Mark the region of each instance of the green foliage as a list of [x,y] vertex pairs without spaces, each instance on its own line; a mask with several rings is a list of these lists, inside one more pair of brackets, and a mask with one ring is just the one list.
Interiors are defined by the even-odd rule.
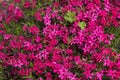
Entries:
[[23,30],[22,29],[22,25],[16,22],[11,21],[11,23],[9,24],[4,23],[5,27],[6,33],[11,34],[18,35],[22,35]]
[[3,67],[0,66],[0,80],[4,80],[3,73]]
[[116,27],[107,27],[105,30],[105,32],[110,34],[114,34],[115,37],[113,41],[112,39],[111,45],[108,47],[111,47],[113,50],[118,52],[119,54],[120,52],[120,27],[114,28]]
[[64,17],[65,20],[71,23],[72,23],[77,19],[75,17],[76,13],[74,12],[68,11]]
[[83,31],[85,29],[86,23],[82,21],[83,22],[79,22],[78,24],[79,26]]

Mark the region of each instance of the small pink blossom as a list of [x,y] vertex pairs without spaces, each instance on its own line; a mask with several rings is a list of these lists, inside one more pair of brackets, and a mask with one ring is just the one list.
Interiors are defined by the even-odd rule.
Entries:
[[46,25],[50,25],[51,24],[50,17],[48,14],[46,14],[43,19],[44,19],[44,24]]
[[24,4],[25,9],[26,8],[29,8],[31,4],[30,2],[26,1]]
[[4,34],[6,35],[2,35],[4,36],[4,40],[7,40],[13,36],[9,34]]
[[42,18],[40,13],[38,12],[36,12],[35,15],[34,15],[37,21],[42,21]]

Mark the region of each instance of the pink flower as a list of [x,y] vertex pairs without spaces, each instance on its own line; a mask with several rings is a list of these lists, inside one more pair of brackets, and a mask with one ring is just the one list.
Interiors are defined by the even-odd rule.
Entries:
[[24,65],[22,61],[20,60],[12,59],[8,61],[9,64],[15,67],[17,67],[21,68],[22,66],[23,65]]
[[44,24],[46,25],[50,25],[51,24],[50,17],[47,13],[43,18],[44,20]]
[[39,52],[36,56],[36,58],[43,60],[48,58],[48,54],[50,54],[45,50],[43,50]]
[[102,80],[103,75],[103,71],[101,72],[97,72],[96,74],[98,79],[101,80]]
[[50,42],[50,46],[54,46],[57,45],[58,41],[54,39],[53,38]]
[[44,80],[41,78],[39,78],[39,80]]
[[30,2],[26,1],[24,4],[25,9],[26,8],[29,8],[31,4]]
[[31,2],[33,8],[36,8],[37,4],[36,6],[37,0],[32,0],[32,4]]
[[35,40],[36,42],[40,42],[41,39],[38,35]]
[[33,26],[28,29],[30,33],[34,34],[38,34],[40,31],[38,27],[34,25],[35,26]]
[[111,34],[109,37],[111,41],[112,40],[115,38],[114,35],[115,34]]
[[40,13],[38,12],[36,12],[35,15],[34,15],[37,21],[42,21],[42,18]]
[[52,74],[48,72],[46,75],[46,80],[52,80]]
[[119,7],[120,5],[120,0],[115,0],[115,2]]
[[14,11],[14,14],[16,18],[22,18],[23,16],[23,14],[21,10],[17,7],[16,7]]
[[100,16],[105,17],[107,14],[108,13],[104,10],[101,10],[99,14]]
[[13,0],[17,3],[20,3],[20,0]]
[[86,78],[90,78],[91,79],[93,74],[92,74],[90,70],[86,70],[86,71],[82,73],[84,74]]
[[24,43],[24,47],[28,47],[32,44],[30,42],[26,41]]
[[31,68],[27,68],[27,69],[22,68],[21,70],[20,68],[19,74],[23,76],[29,76],[32,70]]
[[113,70],[111,69],[107,71],[107,76],[110,76],[113,80],[116,76],[116,70]]
[[74,59],[75,63],[79,65],[81,65],[82,62],[81,61],[80,56],[75,56]]
[[58,11],[54,11],[51,15],[52,19],[53,18],[57,17],[58,13]]
[[73,54],[73,51],[70,49],[66,49],[66,54],[70,54],[69,55]]
[[3,61],[7,58],[7,55],[5,53],[1,52],[0,53],[0,60],[4,60]]
[[28,29],[26,24],[25,26],[24,24],[23,29],[25,31]]
[[111,65],[111,61],[108,57],[107,59],[104,59],[104,64],[102,65],[106,66],[110,66]]
[[8,11],[14,11],[15,7],[14,8],[14,4],[10,4],[8,7]]
[[13,36],[9,34],[4,34],[6,35],[2,35],[4,36],[4,40],[7,40]]

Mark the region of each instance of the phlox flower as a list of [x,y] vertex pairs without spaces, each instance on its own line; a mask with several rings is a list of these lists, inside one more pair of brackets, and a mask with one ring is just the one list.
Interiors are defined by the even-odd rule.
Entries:
[[20,60],[19,60],[12,59],[8,61],[9,64],[15,67],[17,67],[21,68],[22,66],[23,65],[24,65],[22,61]]
[[42,21],[42,18],[40,13],[38,12],[37,11],[34,15],[37,21]]
[[24,47],[28,47],[32,44],[30,42],[26,41],[24,43]]
[[14,11],[14,14],[16,18],[22,18],[23,16],[23,14],[21,10],[17,7],[16,7]]
[[50,25],[51,23],[50,19],[52,18],[47,14],[43,17],[44,21],[45,26],[46,25]]
[[4,36],[4,40],[7,40],[13,36],[9,34],[4,34],[6,35],[2,35]]
[[102,65],[106,66],[110,66],[111,65],[111,61],[108,57],[107,59],[104,59],[104,64]]
[[35,40],[36,42],[40,42],[41,39],[38,35]]
[[113,80],[116,76],[116,72],[118,71],[110,69],[107,71],[107,76],[110,76]]
[[26,8],[29,8],[31,4],[30,2],[26,1],[24,4],[25,9]]
[[34,25],[35,26],[32,26],[28,29],[30,33],[34,34],[38,34],[40,31],[38,27]]
[[20,3],[20,0],[13,0],[17,3]]
[[102,70],[101,72],[97,72],[96,74],[99,80],[102,80],[103,72]]

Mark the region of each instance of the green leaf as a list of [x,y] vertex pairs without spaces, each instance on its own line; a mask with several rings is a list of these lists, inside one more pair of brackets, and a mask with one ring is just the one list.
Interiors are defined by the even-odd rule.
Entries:
[[84,30],[86,25],[86,23],[82,21],[83,22],[79,22],[78,24],[82,30]]
[[75,17],[76,13],[74,12],[68,11],[64,17],[65,20],[71,22],[69,23],[73,23],[76,19]]
[[31,61],[29,65],[32,67],[33,67],[33,63]]

